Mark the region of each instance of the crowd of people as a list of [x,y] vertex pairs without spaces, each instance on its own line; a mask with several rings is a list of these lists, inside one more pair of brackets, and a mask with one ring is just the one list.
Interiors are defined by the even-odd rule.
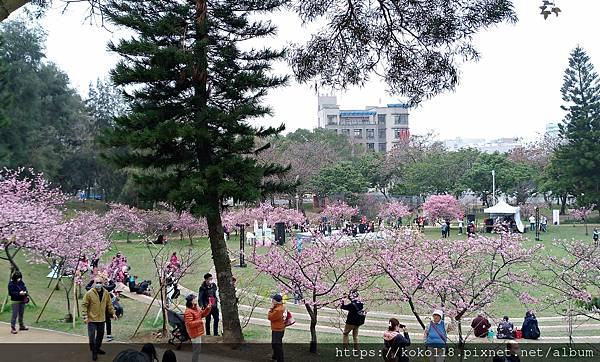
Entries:
[[[118,283],[126,285],[130,292],[151,296],[151,280],[138,281],[138,276],[132,274],[126,257],[119,251],[103,270],[99,268],[97,259],[90,261],[82,257],[76,269],[81,274],[91,269],[91,280],[87,283],[81,311],[87,328],[89,345],[93,361],[105,353],[101,348],[105,333],[107,341],[113,341],[112,322],[122,317],[124,313],[120,300],[120,292],[117,287]],[[197,293],[185,296],[184,324],[193,346],[192,361],[198,362],[204,335],[219,335],[219,311],[218,288],[211,273],[206,273]],[[474,336],[478,338],[509,340],[507,347],[513,354],[505,357],[504,361],[518,361],[518,344],[512,341],[522,338],[535,340],[540,338],[540,331],[535,313],[531,310],[526,313],[521,329],[516,328],[506,315],[498,324],[495,332],[492,324],[484,314],[479,314],[471,323]],[[272,359],[279,362],[284,361],[283,339],[286,327],[294,323],[292,313],[284,307],[284,299],[280,293],[271,296],[271,306],[267,314],[271,329]],[[338,307],[348,312],[341,338],[344,348],[348,347],[352,333],[353,348],[358,349],[359,331],[367,316],[365,308],[356,291],[351,291]],[[424,341],[432,356],[429,361],[443,362],[451,325],[446,323],[443,310],[434,310],[429,323],[424,330]],[[412,343],[407,327],[395,318],[389,318],[387,329],[383,333],[383,356],[386,361],[404,362],[409,360],[401,352]],[[29,330],[22,321],[26,306],[30,299],[21,273],[17,271],[11,277],[8,289],[12,303],[11,334]],[[173,251],[165,268],[168,292],[171,299],[176,299],[180,292],[177,286],[178,273],[181,268],[181,260]],[[351,236],[375,231],[375,223],[362,217],[359,223],[345,223],[341,232]],[[152,355],[149,346],[145,352],[129,350],[121,352],[114,361],[121,361],[138,354]],[[332,235],[332,224],[326,220],[320,220],[316,231],[324,235]],[[447,220],[441,224],[442,239],[451,236],[451,222]],[[477,233],[475,221],[469,221],[466,228],[469,238]],[[422,230],[427,222],[424,217],[417,217],[413,223]],[[508,230],[512,228],[509,219],[502,219],[495,223]],[[547,231],[547,219],[543,216],[540,220],[540,231]],[[600,232],[596,226],[593,231],[593,241],[598,244]],[[458,234],[463,234],[463,219],[458,219]],[[166,351],[162,361],[171,360],[172,351]],[[301,297],[300,290],[293,298],[298,302]],[[530,227],[535,228],[535,223],[530,219]],[[159,238],[160,243],[166,243],[166,238]],[[155,350],[152,359],[157,360]],[[401,225],[400,218],[397,225]]]

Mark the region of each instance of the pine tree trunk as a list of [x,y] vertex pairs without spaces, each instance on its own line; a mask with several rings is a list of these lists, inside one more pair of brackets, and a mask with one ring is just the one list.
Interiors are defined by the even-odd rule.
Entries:
[[239,315],[235,287],[232,282],[232,275],[231,264],[226,243],[224,238],[224,234],[219,207],[219,203],[218,199],[213,199],[211,210],[207,215],[207,220],[211,250],[218,281],[220,302],[223,320],[223,339],[225,343],[239,344],[244,341]]

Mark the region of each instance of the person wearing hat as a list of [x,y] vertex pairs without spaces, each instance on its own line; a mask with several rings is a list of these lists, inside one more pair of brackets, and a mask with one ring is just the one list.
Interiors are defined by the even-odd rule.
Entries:
[[272,297],[272,306],[268,312],[268,320],[270,321],[272,333],[272,346],[273,352],[272,359],[278,362],[284,362],[283,343],[283,338],[285,330],[285,319],[287,314],[283,305],[282,297],[279,293]]
[[445,358],[445,350],[447,338],[447,329],[444,320],[444,314],[442,310],[437,309],[433,311],[432,320],[426,329],[424,335],[424,339],[428,350],[430,354],[429,359],[430,362],[443,362]]
[[8,285],[8,291],[12,304],[11,329],[11,334],[17,334],[16,324],[18,319],[19,325],[19,330],[24,331],[28,330],[23,321],[25,306],[28,301],[28,291],[23,281],[22,274],[19,270],[14,272]]
[[184,318],[185,326],[192,343],[193,349],[192,362],[196,362],[198,361],[201,348],[201,340],[205,330],[203,318],[210,314],[212,306],[210,304],[205,308],[201,309],[198,305],[198,301],[197,296],[193,294],[189,294],[186,298],[186,309],[184,313]]

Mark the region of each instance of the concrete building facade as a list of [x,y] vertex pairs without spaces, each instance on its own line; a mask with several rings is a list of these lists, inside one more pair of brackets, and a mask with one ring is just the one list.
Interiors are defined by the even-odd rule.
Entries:
[[363,144],[365,151],[384,152],[389,152],[397,142],[410,136],[409,125],[409,106],[401,103],[395,104],[387,104],[387,106],[368,106],[363,110],[342,110],[337,103],[337,96],[324,96],[318,95],[318,127],[334,130],[339,134],[344,134],[351,138],[353,143]]

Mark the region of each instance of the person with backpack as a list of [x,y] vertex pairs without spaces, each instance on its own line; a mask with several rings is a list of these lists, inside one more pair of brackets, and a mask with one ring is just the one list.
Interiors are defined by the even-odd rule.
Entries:
[[447,338],[447,332],[448,330],[445,324],[444,318],[444,314],[442,310],[433,310],[432,319],[426,330],[425,328],[424,338],[427,349],[430,353],[429,358],[429,362],[443,362],[445,358]]
[[358,294],[356,291],[352,291],[347,298],[351,301],[347,304],[343,304],[343,300],[340,309],[348,311],[346,322],[343,333],[343,344],[344,348],[347,348],[349,341],[349,334],[352,330],[354,348],[358,350],[358,335],[359,327],[365,323],[366,312],[364,310],[364,306],[362,302],[358,301]]
[[497,331],[497,338],[500,339],[514,339],[515,337],[515,331],[513,323],[509,321],[509,317],[504,315],[503,319],[498,326]]
[[286,314],[287,314],[283,305],[283,300],[281,294],[277,294],[272,297],[272,305],[268,312],[267,316],[271,326],[272,334],[272,338],[271,342],[273,351],[272,360],[279,362],[284,362],[283,340],[286,324]]
[[527,311],[524,320],[522,327],[523,338],[535,340],[539,339],[540,335],[540,331],[536,317],[533,311],[529,310],[531,311]]
[[479,338],[486,338],[488,335],[488,331],[491,326],[490,322],[488,320],[483,314],[480,314],[472,321],[471,326],[474,331],[474,335]]
[[396,318],[389,318],[388,330],[384,332],[384,349],[382,355],[385,362],[409,362],[408,356],[403,355],[404,348],[411,345],[410,338],[405,325],[400,324]]

